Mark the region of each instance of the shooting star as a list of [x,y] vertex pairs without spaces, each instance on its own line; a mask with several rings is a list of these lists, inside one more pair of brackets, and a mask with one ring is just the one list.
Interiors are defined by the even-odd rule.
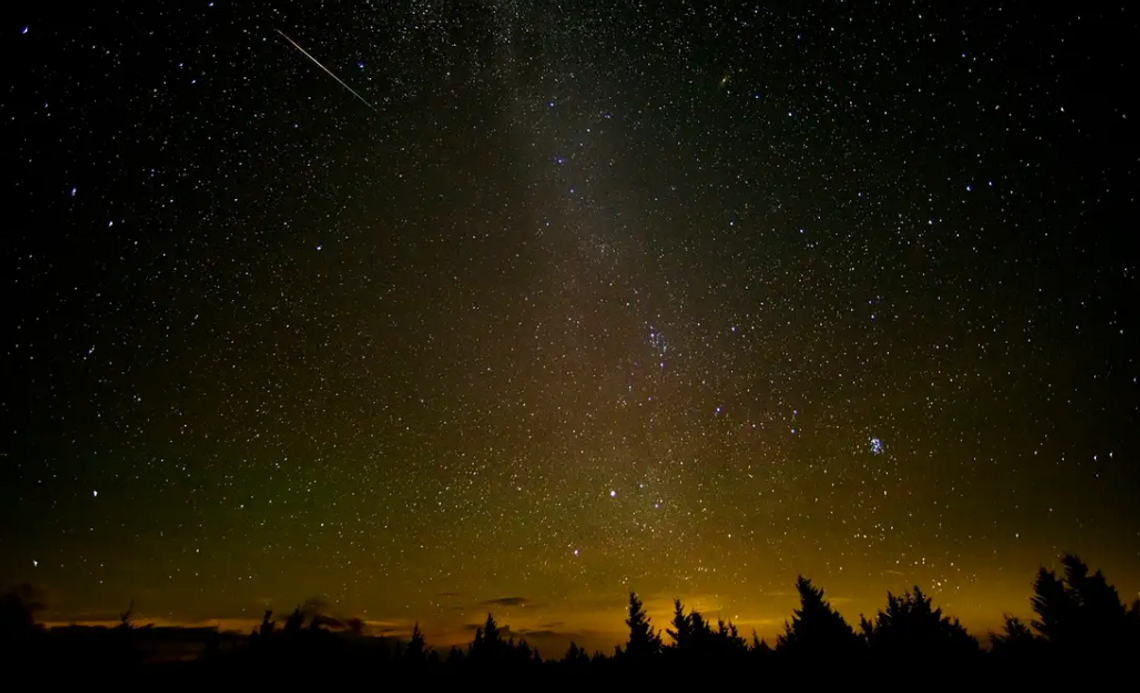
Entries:
[[278,33],[314,63],[374,112],[379,114],[379,112],[374,106],[331,71],[322,64],[314,57],[281,30],[274,28]]

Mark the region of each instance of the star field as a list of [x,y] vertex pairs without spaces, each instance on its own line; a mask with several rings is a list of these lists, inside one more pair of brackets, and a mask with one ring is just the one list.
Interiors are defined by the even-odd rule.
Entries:
[[409,0],[387,3],[107,3],[65,15],[27,8],[5,19],[3,47],[10,65],[0,107],[9,197],[0,283],[4,288],[0,577],[47,588],[57,621],[113,619],[133,598],[142,617],[176,622],[257,619],[266,604],[284,612],[312,597],[396,633],[418,620],[442,643],[495,609],[518,631],[615,642],[629,588],[638,590],[654,614],[675,597],[769,635],[790,612],[795,575],[810,575],[845,613],[873,612],[887,593],[918,584],[973,629],[1026,610],[1033,570],[1065,549],[1079,551],[1134,599],[1139,589],[1137,259],[1131,245],[1138,168],[1132,88],[1137,13],[1128,6],[1050,9],[1018,3],[966,3],[950,12],[920,3],[615,3]]

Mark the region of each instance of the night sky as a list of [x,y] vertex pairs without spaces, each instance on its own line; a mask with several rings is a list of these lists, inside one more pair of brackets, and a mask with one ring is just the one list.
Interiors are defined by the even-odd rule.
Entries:
[[771,637],[791,612],[796,573],[811,576],[850,619],[884,605],[887,592],[917,584],[977,633],[999,624],[1003,611],[1026,616],[1034,571],[1068,549],[1105,571],[1128,601],[1140,593],[1140,295],[1135,241],[1140,173],[1135,95],[1139,11],[1129,4],[956,3],[950,12],[912,2],[705,3],[629,1],[102,2],[74,11],[40,2],[5,12],[0,120],[5,197],[0,274],[4,335],[0,349],[0,582],[29,582],[47,591],[52,622],[113,620],[134,599],[137,621],[240,625],[317,597],[331,615],[364,617],[376,632],[404,633],[418,619],[434,644],[463,641],[488,611],[552,655],[571,637],[601,648],[621,640],[627,591],[639,591],[659,624],[672,597]]

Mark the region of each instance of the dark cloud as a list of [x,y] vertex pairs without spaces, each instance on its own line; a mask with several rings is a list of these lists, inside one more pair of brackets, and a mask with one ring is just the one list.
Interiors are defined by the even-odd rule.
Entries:
[[338,629],[342,629],[346,628],[345,622],[335,617],[324,614],[317,613],[312,616],[312,618],[317,620],[318,624],[325,627]]
[[359,617],[339,616],[332,614],[335,610],[331,604],[321,597],[309,597],[298,608],[304,616],[307,622],[314,619],[322,626],[327,628],[348,630],[353,632],[362,633],[370,630],[363,619]]
[[353,617],[346,620],[344,624],[345,629],[356,634],[365,634],[368,630],[367,625],[364,620],[358,617]]
[[500,598],[492,599],[481,603],[482,606],[527,606],[531,601],[523,597],[502,597]]

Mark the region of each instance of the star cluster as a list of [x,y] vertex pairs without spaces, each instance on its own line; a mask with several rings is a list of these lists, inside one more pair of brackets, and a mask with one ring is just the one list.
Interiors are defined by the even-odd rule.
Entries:
[[968,3],[951,11],[909,3],[697,3],[402,0],[388,3],[102,3],[64,18],[29,9],[4,24],[9,64],[0,110],[9,195],[2,272],[5,311],[0,576],[49,588],[56,619],[103,619],[134,599],[144,614],[177,622],[258,617],[265,603],[285,610],[314,596],[394,630],[418,618],[442,634],[504,607],[517,627],[605,639],[619,631],[626,591],[637,588],[652,607],[675,595],[767,634],[787,615],[797,572],[825,586],[842,610],[871,612],[890,590],[918,584],[975,629],[1024,609],[1033,569],[1065,549],[1078,550],[1134,592],[1139,561],[1137,270],[1128,230],[1135,219],[1134,8],[1025,8],[1016,3]]

